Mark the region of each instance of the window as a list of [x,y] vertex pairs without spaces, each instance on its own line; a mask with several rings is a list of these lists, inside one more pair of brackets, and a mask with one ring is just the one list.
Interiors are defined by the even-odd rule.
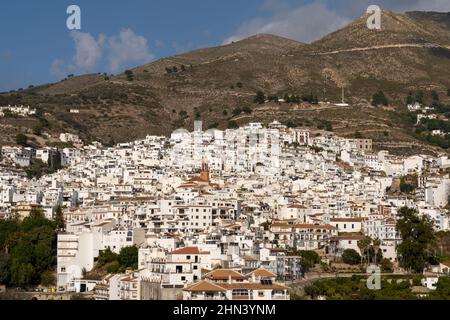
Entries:
[[186,281],[186,277],[184,276],[182,276],[181,279],[181,281]]
[[232,295],[235,296],[249,296],[249,294],[248,290],[242,289],[236,289],[232,291]]
[[193,265],[193,270],[197,270],[198,268],[199,267],[195,265],[194,267]]
[[258,297],[264,297],[264,291],[258,291]]
[[191,256],[187,255],[189,256],[186,256],[186,259],[189,260],[191,259]]

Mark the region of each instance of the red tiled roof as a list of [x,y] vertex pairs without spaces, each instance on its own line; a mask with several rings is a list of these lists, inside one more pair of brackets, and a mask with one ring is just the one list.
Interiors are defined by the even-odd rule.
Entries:
[[198,247],[185,247],[176,250],[170,253],[173,254],[201,254],[201,253]]
[[331,218],[330,221],[333,222],[362,222],[363,219],[361,218]]
[[205,275],[205,278],[209,279],[218,280],[227,280],[231,277],[232,279],[239,280],[244,280],[245,278],[243,275],[233,270],[229,269],[216,269]]

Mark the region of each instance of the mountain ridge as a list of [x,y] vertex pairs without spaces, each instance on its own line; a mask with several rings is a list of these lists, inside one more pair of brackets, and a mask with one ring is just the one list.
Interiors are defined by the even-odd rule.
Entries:
[[[450,71],[450,14],[416,12],[401,14],[383,12],[382,31],[371,31],[365,25],[366,14],[346,26],[310,44],[303,43],[278,36],[263,34],[225,45],[200,49],[155,61],[132,69],[132,82],[124,73],[113,77],[99,74],[77,76],[60,82],[0,96],[0,102],[28,103],[41,109],[53,126],[45,129],[51,133],[63,130],[79,134],[87,141],[98,140],[107,143],[122,142],[143,137],[148,134],[167,134],[179,127],[191,127],[195,118],[202,118],[208,127],[215,126],[224,129],[234,122],[281,120],[286,123],[301,118],[314,127],[325,121],[332,121],[339,134],[348,135],[358,131],[364,131],[363,120],[359,114],[352,115],[359,126],[345,129],[345,119],[332,113],[329,109],[316,109],[312,106],[272,103],[261,105],[254,103],[253,96],[259,90],[282,97],[286,94],[314,95],[324,102],[340,102],[341,87],[345,87],[347,100],[356,109],[379,118],[372,128],[367,128],[368,136],[376,140],[381,138],[368,132],[385,130],[389,112],[393,112],[399,117],[405,117],[404,102],[408,92],[421,90],[428,93],[435,89],[446,102],[446,90],[450,85],[445,69]],[[384,90],[392,104],[390,109],[373,109],[368,102],[377,90]],[[392,132],[392,140],[417,142],[410,125]],[[249,106],[254,112],[234,115],[233,110]],[[79,115],[68,114],[70,107],[82,110]],[[10,138],[0,143],[12,143],[14,134]],[[339,114],[343,110],[335,109],[334,113]]]

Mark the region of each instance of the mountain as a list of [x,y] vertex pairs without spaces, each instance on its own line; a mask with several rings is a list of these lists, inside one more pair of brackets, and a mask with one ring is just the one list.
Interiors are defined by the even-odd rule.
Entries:
[[[54,135],[61,132],[74,132],[89,141],[98,140],[109,144],[141,138],[148,134],[167,134],[179,127],[191,128],[195,118],[201,118],[207,127],[225,128],[235,122],[240,124],[252,121],[271,121],[275,119],[316,128],[332,126],[337,133],[346,136],[357,133],[374,139],[377,147],[394,151],[415,152],[420,148],[426,152],[435,150],[414,135],[413,120],[407,115],[404,101],[409,92],[423,91],[429,103],[431,90],[436,90],[443,101],[447,101],[447,90],[450,86],[450,14],[427,12],[413,12],[400,14],[384,11],[382,17],[382,30],[369,30],[366,26],[367,16],[363,16],[341,29],[311,44],[306,44],[276,36],[263,34],[222,46],[197,50],[180,55],[161,59],[116,76],[88,75],[68,78],[58,83],[35,87],[19,92],[0,95],[0,105],[22,103],[38,107],[44,130]],[[340,102],[342,87],[345,87],[346,100],[352,104],[350,108],[336,107],[331,104],[314,105],[302,104],[254,103],[254,95],[259,90],[282,97],[286,94],[313,95],[323,101]],[[32,135],[31,129],[39,125],[39,119],[8,119],[0,119],[0,144],[13,143],[16,133],[29,129],[28,134],[35,144],[49,143],[53,140]],[[373,94],[380,90],[384,91],[391,102],[391,108],[373,108],[369,102]],[[251,114],[239,112],[244,106],[253,109]],[[69,113],[70,108],[81,109],[79,114]]]

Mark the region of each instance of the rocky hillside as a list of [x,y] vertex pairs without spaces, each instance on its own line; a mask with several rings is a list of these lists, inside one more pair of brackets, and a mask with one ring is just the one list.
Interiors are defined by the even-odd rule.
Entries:
[[[87,75],[69,78],[60,82],[0,96],[0,104],[29,104],[39,109],[39,116],[27,119],[0,119],[0,144],[13,143],[17,132],[25,132],[36,145],[48,142],[49,138],[35,135],[41,130],[54,136],[61,132],[75,132],[87,141],[98,140],[108,144],[132,140],[150,134],[167,134],[177,127],[191,128],[194,119],[201,118],[206,126],[224,128],[251,121],[270,121],[277,119],[286,123],[321,129],[332,129],[342,135],[361,135],[375,139],[377,147],[417,151],[418,146],[431,151],[415,134],[413,126],[415,119],[406,113],[405,99],[409,92],[423,91],[426,102],[431,102],[431,92],[436,90],[442,102],[448,103],[447,90],[450,86],[450,15],[422,12],[399,14],[383,12],[382,31],[372,31],[366,28],[366,17],[361,17],[349,25],[310,45],[271,35],[258,35],[229,45],[198,50],[177,56],[165,58],[139,67],[117,76]],[[254,103],[254,96],[258,90],[281,97],[285,95],[316,96],[324,104],[314,105],[306,103]],[[383,108],[370,106],[371,95],[381,89],[390,100],[390,106]],[[346,98],[352,107],[336,107],[325,102],[340,102],[341,87],[345,87]],[[72,108],[80,109],[80,114],[69,113]]]

